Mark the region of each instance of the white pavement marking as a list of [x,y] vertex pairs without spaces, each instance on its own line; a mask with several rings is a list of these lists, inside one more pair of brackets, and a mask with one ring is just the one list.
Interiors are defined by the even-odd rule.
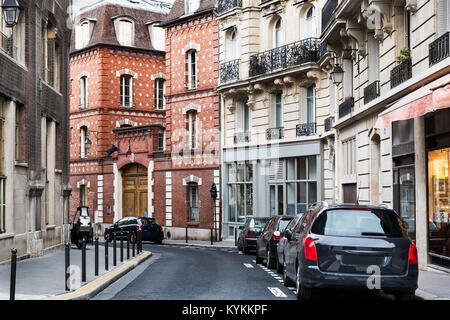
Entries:
[[239,254],[243,254],[240,250],[238,253]]
[[244,263],[244,266],[248,268],[252,268],[254,267],[250,264]]
[[253,263],[256,263],[256,260],[252,260]]
[[268,288],[272,293],[276,297],[287,297],[287,295],[282,292],[278,287],[268,287]]

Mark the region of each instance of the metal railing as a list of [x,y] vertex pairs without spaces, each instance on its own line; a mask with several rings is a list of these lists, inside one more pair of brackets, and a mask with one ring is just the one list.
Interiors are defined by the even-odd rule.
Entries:
[[250,56],[250,62],[249,75],[250,77],[263,74],[269,72],[310,62],[316,62],[319,60],[320,50],[320,41],[316,38],[307,38],[309,39],[302,40],[282,46],[257,54]]
[[380,81],[378,80],[373,82],[364,88],[364,104],[366,104],[378,97],[380,94]]
[[409,59],[402,62],[391,70],[390,81],[391,79],[391,89],[406,81],[412,77],[412,70],[411,59]]
[[231,10],[237,7],[242,7],[242,0],[218,0],[217,4],[218,6],[218,14],[221,14]]
[[245,131],[247,132],[240,132],[234,133],[234,143],[250,142],[251,138],[251,135],[249,131]]
[[314,135],[316,132],[316,123],[314,122],[310,122],[308,123],[298,124],[296,127],[296,135],[299,136],[305,136]]
[[339,106],[339,118],[341,118],[351,113],[352,110],[354,105],[354,99],[353,97],[346,100],[342,103]]
[[321,15],[322,15],[322,27],[321,31],[323,32],[329,24],[331,21],[334,15],[334,11],[336,8],[338,4],[338,0],[328,0],[323,7]]
[[330,131],[333,127],[333,125],[335,118],[332,116],[329,117],[324,120],[324,122],[325,132]]
[[284,127],[277,127],[275,128],[270,128],[266,129],[266,139],[268,140],[279,139],[283,139],[284,137]]
[[239,80],[239,65],[240,59],[236,59],[228,62],[222,63],[219,68],[220,80],[221,83],[226,83],[226,82]]
[[429,66],[431,66],[441,61],[450,56],[450,32],[447,32],[441,36],[437,39],[431,43],[429,45]]

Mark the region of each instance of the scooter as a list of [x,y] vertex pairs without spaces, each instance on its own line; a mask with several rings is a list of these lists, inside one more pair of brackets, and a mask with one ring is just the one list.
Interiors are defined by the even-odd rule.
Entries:
[[79,206],[75,214],[72,221],[70,222],[71,228],[71,242],[75,244],[80,249],[82,246],[82,242],[84,238],[86,243],[87,244],[93,244],[93,228],[90,217],[88,211],[88,206]]

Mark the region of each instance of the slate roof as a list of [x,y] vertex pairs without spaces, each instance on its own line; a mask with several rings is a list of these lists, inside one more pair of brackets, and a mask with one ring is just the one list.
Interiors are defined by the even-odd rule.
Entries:
[[166,26],[178,21],[183,20],[192,16],[198,15],[200,13],[204,12],[213,11],[215,6],[216,0],[201,0],[199,8],[194,12],[188,15],[185,15],[185,0],[175,0],[170,11],[168,15],[162,23],[161,26]]

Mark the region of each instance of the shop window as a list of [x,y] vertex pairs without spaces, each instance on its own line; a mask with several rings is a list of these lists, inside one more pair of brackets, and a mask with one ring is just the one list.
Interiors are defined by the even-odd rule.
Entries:
[[244,222],[247,216],[253,216],[253,165],[248,162],[239,162],[231,164],[227,165],[228,175],[228,216],[229,222]]

